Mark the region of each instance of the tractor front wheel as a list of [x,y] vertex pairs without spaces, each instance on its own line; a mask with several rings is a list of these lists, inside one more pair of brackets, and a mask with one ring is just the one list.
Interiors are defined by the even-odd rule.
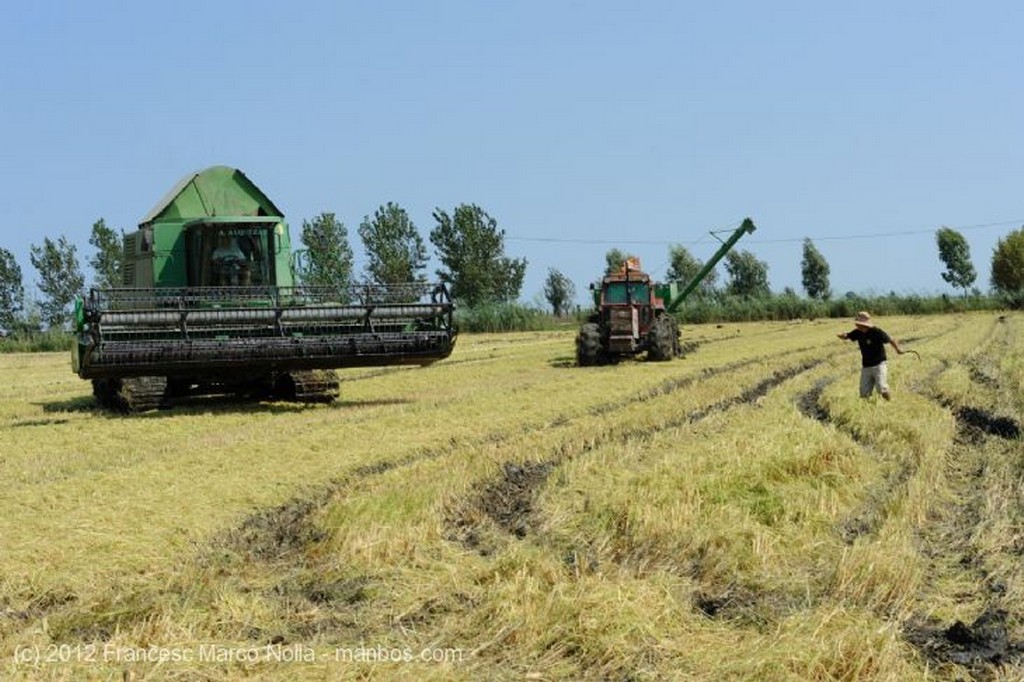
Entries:
[[652,361],[667,361],[679,354],[679,331],[677,323],[671,315],[665,314],[657,319],[648,333],[648,345],[647,360]]
[[577,365],[582,366],[593,366],[605,363],[605,354],[601,342],[601,335],[599,325],[595,323],[585,323],[581,327],[576,340],[576,349]]

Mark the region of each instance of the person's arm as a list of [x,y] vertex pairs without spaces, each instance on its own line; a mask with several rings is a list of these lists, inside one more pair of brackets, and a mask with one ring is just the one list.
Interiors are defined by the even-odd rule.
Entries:
[[894,338],[890,338],[890,345],[896,350],[897,354],[903,354],[904,352],[900,347],[896,339]]

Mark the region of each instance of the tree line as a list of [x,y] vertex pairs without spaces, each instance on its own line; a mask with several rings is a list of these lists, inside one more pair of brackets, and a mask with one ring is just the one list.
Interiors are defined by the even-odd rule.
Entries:
[[[433,211],[434,225],[428,236],[441,267],[435,273],[463,309],[511,303],[519,299],[528,261],[505,256],[504,232],[485,210],[474,204],[460,204],[451,212],[438,208]],[[62,236],[30,245],[30,262],[38,274],[36,284],[42,298],[26,307],[22,270],[11,252],[0,246],[0,327],[7,331],[61,328],[68,323],[72,301],[84,291],[85,283],[75,245]],[[357,231],[367,257],[363,279],[373,283],[426,282],[427,244],[404,208],[390,201],[362,220]],[[357,280],[347,227],[330,211],[302,222],[300,238],[306,258],[300,277],[305,284],[343,287]],[[754,300],[771,297],[767,263],[748,250],[734,250],[725,255],[726,284],[719,288],[717,273],[712,269],[692,296],[698,301],[727,297]],[[991,257],[991,286],[1007,305],[1024,308],[1024,227],[1000,239]],[[978,278],[965,237],[952,228],[942,227],[935,234],[943,280],[968,295]],[[121,236],[101,218],[93,224],[88,244],[95,249],[86,261],[94,273],[93,286],[111,288],[121,283]],[[803,290],[810,301],[826,302],[832,300],[829,263],[808,237],[803,243],[801,270]],[[577,292],[572,281],[552,266],[544,282],[543,295],[556,317],[570,312]],[[668,281],[689,282],[704,265],[683,246],[674,244],[669,247]],[[606,253],[606,272],[617,270],[630,254],[613,248]],[[781,295],[792,299],[797,293],[788,289]]]
[[[505,256],[504,233],[493,217],[476,204],[460,204],[451,212],[438,208],[432,213],[435,225],[428,236],[442,267],[435,272],[440,281],[447,284],[454,299],[469,308],[489,303],[515,301],[520,295],[528,261]],[[0,328],[9,331],[37,331],[41,328],[60,329],[68,324],[74,299],[82,294],[86,285],[75,245],[63,235],[56,239],[44,238],[42,243],[30,246],[30,261],[37,274],[36,284],[42,298],[27,306],[22,270],[11,252],[0,246]],[[363,281],[381,284],[425,282],[428,256],[425,242],[406,210],[390,201],[362,220],[357,230],[367,257]],[[325,212],[302,223],[300,234],[304,266],[299,273],[302,284],[343,288],[357,280],[348,229],[333,213]],[[95,251],[87,260],[94,273],[92,285],[98,288],[112,288],[121,284],[122,237],[101,218],[93,224],[89,242]]]
[[[726,254],[723,263],[729,279],[723,288],[718,287],[716,270],[711,270],[693,295],[698,299],[716,296],[728,296],[746,299],[762,299],[772,295],[768,278],[768,264],[747,250],[733,250]],[[999,240],[992,254],[991,269],[991,287],[1011,307],[1024,306],[1024,227]],[[935,234],[939,260],[945,268],[941,275],[942,279],[954,287],[962,290],[965,299],[970,291],[979,296],[981,291],[974,287],[977,277],[967,241],[962,234],[952,228],[942,227]],[[801,265],[801,282],[807,298],[813,301],[828,301],[833,298],[829,264],[810,238],[804,238]],[[688,283],[697,275],[704,265],[684,247],[674,244],[669,247],[669,267],[665,278],[669,281]],[[632,255],[616,248],[606,252],[606,274],[615,271]],[[795,296],[796,292],[787,287],[782,296]]]

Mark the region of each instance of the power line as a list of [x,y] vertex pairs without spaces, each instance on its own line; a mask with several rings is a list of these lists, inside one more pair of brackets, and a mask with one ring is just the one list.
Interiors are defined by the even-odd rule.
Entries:
[[[664,245],[679,244],[679,240],[605,240],[545,237],[520,237],[506,235],[506,239],[510,241],[599,245]],[[814,237],[813,241],[840,241],[862,239],[873,239],[921,234],[931,234],[935,232],[935,227],[926,229],[904,230],[860,234]],[[1012,225],[1024,225],[1024,219],[1010,220],[949,227],[958,230],[969,230]],[[804,242],[805,236],[773,239],[745,239],[746,244],[762,244]],[[695,245],[705,240],[706,235],[696,240],[683,244],[685,246]]]

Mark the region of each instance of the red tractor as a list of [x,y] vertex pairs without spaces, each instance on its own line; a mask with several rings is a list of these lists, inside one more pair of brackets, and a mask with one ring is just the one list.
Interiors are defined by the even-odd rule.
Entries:
[[618,271],[604,275],[599,286],[593,286],[596,310],[582,326],[576,340],[577,365],[584,366],[606,364],[627,356],[633,356],[646,352],[647,359],[653,361],[667,361],[681,354],[680,333],[677,321],[672,314],[742,236],[756,229],[748,217],[694,277],[691,281],[681,288],[678,283],[654,284],[647,273],[641,271],[639,262],[632,258],[626,260]]

